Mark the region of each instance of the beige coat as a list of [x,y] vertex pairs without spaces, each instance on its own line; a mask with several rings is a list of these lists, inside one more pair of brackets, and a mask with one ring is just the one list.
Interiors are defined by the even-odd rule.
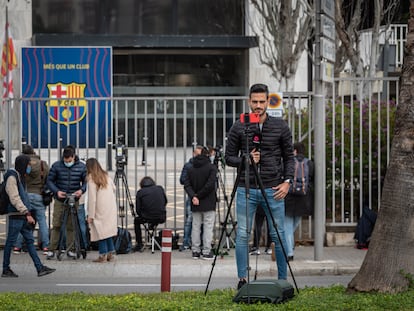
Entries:
[[89,176],[88,183],[88,202],[87,200],[88,217],[92,218],[93,222],[89,224],[91,241],[96,241],[105,239],[109,237],[114,237],[117,233],[117,209],[115,193],[115,187],[112,179],[108,176],[108,184],[106,188],[97,190],[97,186]]

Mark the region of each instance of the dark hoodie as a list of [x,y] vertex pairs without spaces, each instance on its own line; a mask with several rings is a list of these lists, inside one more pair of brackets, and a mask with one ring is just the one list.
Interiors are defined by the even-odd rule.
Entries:
[[167,198],[164,189],[160,186],[155,184],[152,178],[144,177],[141,183],[141,188],[136,194],[136,211],[139,217],[149,222],[160,223],[164,223],[166,219],[166,210]]
[[8,214],[18,214],[23,215],[27,213],[30,209],[30,203],[29,199],[27,195],[25,184],[25,179],[26,169],[30,161],[30,157],[26,155],[18,155],[15,160],[15,168],[7,171],[5,175],[6,185],[6,191],[9,197],[10,201],[8,208]]
[[197,197],[200,203],[198,206],[191,205],[192,212],[200,212],[211,211],[215,210],[216,200],[216,194],[215,190],[216,182],[216,168],[211,162],[207,155],[199,155],[194,158],[193,163],[193,167],[188,170],[188,178],[187,178],[184,186],[186,191],[190,198]]

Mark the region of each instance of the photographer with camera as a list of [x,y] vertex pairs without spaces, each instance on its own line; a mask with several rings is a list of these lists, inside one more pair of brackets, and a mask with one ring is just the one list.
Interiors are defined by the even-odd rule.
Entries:
[[56,270],[43,265],[37,254],[34,244],[33,230],[36,222],[31,213],[30,201],[26,191],[26,176],[31,173],[30,157],[26,155],[18,155],[15,160],[15,168],[7,171],[5,175],[6,191],[9,201],[7,208],[8,220],[8,224],[7,237],[3,254],[2,277],[8,277],[15,278],[19,276],[11,270],[10,265],[11,250],[20,232],[22,235],[27,245],[29,253],[33,261],[39,277],[52,273]]
[[[238,289],[247,283],[248,263],[248,245],[253,221],[257,206],[261,205],[265,211],[270,230],[271,239],[275,244],[275,250],[278,274],[278,279],[287,279],[287,262],[282,249],[286,244],[285,240],[284,225],[285,210],[284,199],[288,193],[291,181],[293,179],[295,162],[293,154],[292,137],[289,127],[283,119],[270,116],[266,113],[269,102],[269,91],[267,86],[263,84],[255,84],[250,87],[249,98],[249,106],[252,112],[258,116],[258,120],[237,120],[232,126],[229,132],[225,157],[227,165],[240,168],[236,202],[237,225],[236,248],[236,255],[237,271],[239,280]],[[248,166],[249,176],[245,176],[246,164],[256,164]],[[277,234],[272,221],[271,214],[274,220],[279,234]],[[262,188],[256,177],[256,172],[262,183]],[[267,200],[263,197],[262,190],[266,195]],[[245,193],[248,186],[249,192]]]
[[[82,194],[86,192],[86,166],[75,153],[75,148],[69,145],[64,148],[62,159],[54,163],[51,168],[47,180],[47,187],[53,192],[55,199],[53,214],[53,227],[51,233],[51,238],[49,250],[47,255],[47,259],[51,259],[55,257],[55,252],[59,246],[58,244],[64,211],[67,208],[69,208],[65,202],[68,194],[74,194],[76,199],[74,208],[79,209],[79,200]],[[67,253],[68,257],[76,258],[76,254],[73,250],[74,242],[74,226],[70,217],[68,217],[66,223]]]
[[[39,249],[43,250],[43,255],[47,255],[49,244],[49,229],[46,220],[46,206],[42,194],[45,188],[47,178],[49,171],[49,166],[46,161],[40,159],[40,156],[37,155],[31,145],[27,144],[22,146],[22,153],[28,155],[30,158],[31,172],[26,177],[27,190],[33,215],[39,225],[38,242]],[[20,253],[22,248],[22,237],[20,234],[12,251],[16,254]],[[48,196],[50,201],[52,200],[52,196]]]

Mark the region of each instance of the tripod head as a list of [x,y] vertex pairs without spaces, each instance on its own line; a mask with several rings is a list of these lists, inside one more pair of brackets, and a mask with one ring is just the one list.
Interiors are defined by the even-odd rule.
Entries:
[[64,204],[70,207],[71,208],[73,208],[74,207],[76,202],[76,198],[75,194],[67,194],[66,197]]

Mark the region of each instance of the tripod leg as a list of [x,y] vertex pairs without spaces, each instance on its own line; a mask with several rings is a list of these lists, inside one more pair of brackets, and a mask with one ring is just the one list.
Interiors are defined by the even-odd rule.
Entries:
[[212,268],[210,272],[209,278],[206,286],[204,294],[206,295],[208,290],[214,268],[222,241],[224,237],[226,230],[226,225],[230,216],[231,212],[231,207],[237,190],[237,186],[240,180],[240,174],[242,166],[243,163],[241,163],[238,168],[237,173],[237,177],[232,190],[230,202],[226,202],[227,204],[227,211],[226,216],[222,224],[223,226],[217,246],[215,251],[214,252],[215,255],[212,264]]
[[63,248],[64,238],[66,235],[66,224],[68,216],[68,209],[67,207],[63,205],[62,207],[64,210],[62,214],[61,225],[59,232],[58,247],[57,255],[57,259],[60,261],[61,260],[61,256],[63,252]]
[[[259,184],[262,195],[264,200],[266,204],[265,205],[266,208],[264,208],[269,226],[269,228],[273,228],[273,229],[276,233],[277,239],[280,245],[284,258],[288,267],[297,292],[299,293],[299,290],[292,269],[288,260],[288,258],[282,238],[280,234],[279,233],[278,227],[275,220],[273,216],[272,210],[271,210],[269,201],[266,194],[263,183],[259,174],[258,171],[257,167],[252,158],[251,161],[253,169],[256,179]],[[276,253],[276,246],[274,250]],[[270,224],[272,225],[274,226],[270,226]],[[276,245],[276,241],[274,241]],[[284,217],[284,215],[281,216]],[[277,257],[277,252],[276,255]]]

